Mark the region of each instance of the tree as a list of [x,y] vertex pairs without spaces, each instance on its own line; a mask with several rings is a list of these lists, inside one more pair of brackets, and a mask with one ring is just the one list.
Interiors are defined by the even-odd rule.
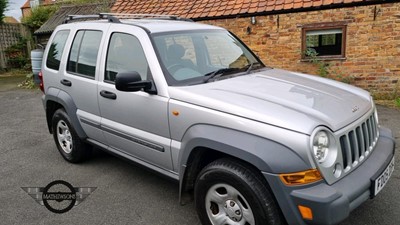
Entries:
[[8,0],[0,0],[0,24],[4,23],[3,22],[3,20],[5,16],[5,12],[6,12],[9,5],[9,4]]
[[31,15],[23,18],[21,22],[31,28],[33,31],[39,28],[57,11],[59,7],[56,5],[52,6],[39,6],[32,9],[32,11]]

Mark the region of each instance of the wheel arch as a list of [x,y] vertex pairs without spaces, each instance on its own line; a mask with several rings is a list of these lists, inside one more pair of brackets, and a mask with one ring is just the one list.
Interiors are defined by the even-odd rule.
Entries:
[[242,162],[251,167],[255,171],[261,172],[276,173],[274,174],[305,170],[310,168],[310,165],[303,160],[289,148],[281,144],[268,139],[243,132],[226,128],[209,125],[197,125],[192,127],[186,132],[182,142],[182,147],[179,156],[178,162],[180,163],[179,180],[180,185],[179,192],[180,204],[186,203],[187,199],[191,199],[190,193],[193,189],[195,181],[199,172],[208,164],[215,160],[225,157],[233,158]]
[[67,113],[76,132],[81,139],[88,138],[82,127],[77,116],[76,111],[77,113],[77,108],[71,96],[67,93],[61,90],[53,88],[49,88],[46,93],[46,95],[44,99],[44,103],[46,111],[46,119],[48,128],[50,133],[52,133],[52,118],[57,109],[63,108]]

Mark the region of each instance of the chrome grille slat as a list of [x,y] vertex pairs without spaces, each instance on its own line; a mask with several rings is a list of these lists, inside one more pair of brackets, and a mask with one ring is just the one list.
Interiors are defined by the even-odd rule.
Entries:
[[365,151],[364,136],[362,135],[361,128],[359,127],[356,128],[357,137],[357,141],[359,146],[360,146],[361,154],[363,156],[365,155]]
[[344,170],[345,173],[351,171],[352,168],[356,167],[359,163],[365,159],[365,158],[375,146],[378,135],[378,125],[376,124],[376,120],[373,114],[350,130],[340,136],[340,145],[342,154]]
[[373,141],[376,141],[377,135],[377,130],[375,116],[371,116],[372,124],[373,136],[374,134],[373,139]]
[[374,134],[372,130],[372,128],[371,119],[368,119],[367,122],[367,126],[369,131],[370,137],[369,135],[370,139],[370,146],[371,146],[374,140]]
[[340,137],[340,145],[342,146],[341,148],[342,152],[343,164],[345,170],[347,169],[351,169],[349,167],[349,161],[348,152],[351,152],[347,150],[349,149],[346,149],[347,145],[346,144],[345,135],[344,135]]
[[369,137],[366,126],[366,125],[365,121],[363,124],[362,122],[362,130],[364,137],[365,150],[366,152],[368,151],[369,143]]
[[348,135],[351,148],[353,159],[353,163],[356,162],[360,161],[359,160],[360,155],[359,150],[355,143],[354,131],[350,131]]

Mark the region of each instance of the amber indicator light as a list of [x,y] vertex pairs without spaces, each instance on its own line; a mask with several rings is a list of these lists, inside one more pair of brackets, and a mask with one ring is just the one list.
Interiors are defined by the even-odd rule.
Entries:
[[290,186],[293,185],[299,185],[306,184],[318,181],[322,179],[322,177],[319,171],[315,169],[311,169],[311,170],[304,171],[286,174],[280,174],[280,178],[283,183]]
[[313,219],[313,215],[312,210],[308,207],[300,205],[298,205],[298,208],[301,214],[303,219],[311,220]]

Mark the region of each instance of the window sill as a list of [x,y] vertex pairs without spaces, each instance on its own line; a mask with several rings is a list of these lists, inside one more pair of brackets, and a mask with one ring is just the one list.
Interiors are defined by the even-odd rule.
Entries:
[[[347,59],[346,57],[318,57],[316,58],[320,61],[343,61]],[[309,62],[313,59],[306,58],[304,58],[299,61],[301,62]]]

